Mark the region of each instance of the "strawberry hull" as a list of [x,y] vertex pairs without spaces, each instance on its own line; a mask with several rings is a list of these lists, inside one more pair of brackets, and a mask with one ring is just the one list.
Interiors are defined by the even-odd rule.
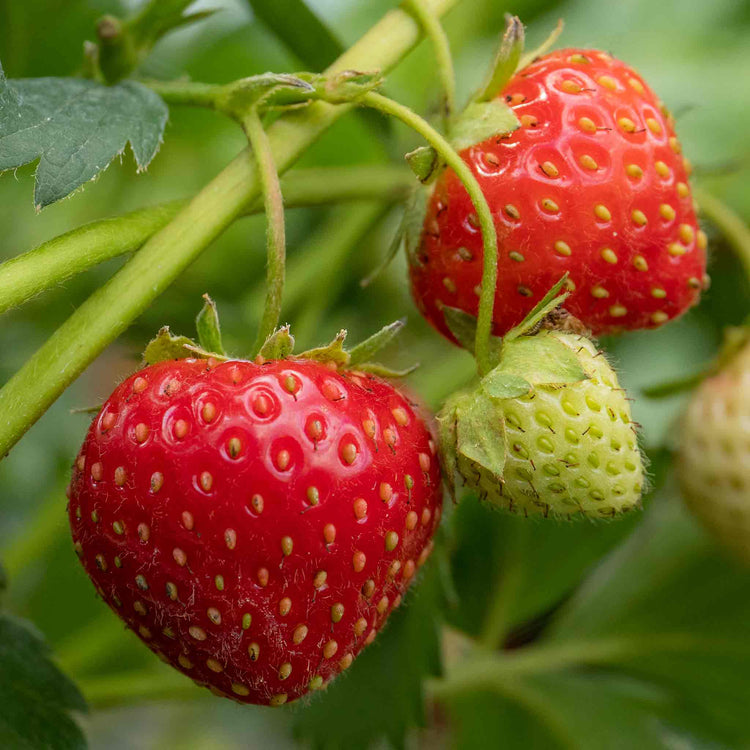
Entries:
[[316,362],[301,360],[271,361],[261,365],[242,361],[184,360],[154,364],[119,385],[93,422],[76,463],[70,489],[69,513],[75,548],[101,596],[153,651],[190,677],[215,692],[243,702],[279,705],[320,687],[345,669],[381,628],[428,555],[440,514],[441,491],[439,467],[431,434],[403,396],[385,382],[364,374],[340,373]]

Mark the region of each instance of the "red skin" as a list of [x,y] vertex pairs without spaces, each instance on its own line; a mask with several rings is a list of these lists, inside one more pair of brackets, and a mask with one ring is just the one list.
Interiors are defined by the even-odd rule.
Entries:
[[[499,245],[498,278],[494,312],[494,334],[502,335],[519,322],[567,270],[575,287],[565,307],[596,334],[659,326],[697,303],[705,278],[705,236],[699,229],[688,185],[689,164],[682,158],[670,115],[663,114],[660,102],[638,74],[624,64],[599,51],[567,49],[548,54],[513,76],[502,93],[523,124],[507,137],[488,140],[460,152],[484,191],[494,216]],[[439,307],[445,304],[477,315],[483,253],[481,234],[470,199],[453,171],[447,169],[437,180],[427,211],[422,246],[411,260],[412,293],[420,310],[435,328],[452,340]],[[596,217],[594,210],[599,203],[610,212],[610,219]],[[549,176],[541,167],[549,161],[559,170],[556,177]],[[570,94],[559,87],[570,80],[581,88]],[[636,128],[631,134],[617,123],[628,117]],[[640,227],[631,214],[642,210],[648,223]],[[594,169],[583,167],[578,160],[585,155],[595,160]],[[571,249],[567,256],[554,249],[559,240]],[[640,167],[642,176],[628,176],[627,165]],[[551,199],[559,210],[542,207],[543,199]],[[505,211],[506,204],[517,210],[519,219]],[[599,82],[603,78],[616,86],[616,92]]]
[[[305,359],[262,363],[188,359],[158,363],[125,380],[114,392],[94,420],[78,457],[69,491],[69,514],[76,551],[102,597],[151,649],[200,684],[242,702],[277,705],[304,695],[318,675],[324,684],[343,670],[383,625],[432,548],[431,538],[439,522],[442,495],[438,462],[431,433],[402,394],[382,380],[361,373],[341,372]],[[311,506],[307,488],[316,486],[320,500]],[[332,639],[338,645],[335,654],[324,655],[324,647]],[[388,551],[387,532],[398,533],[396,546]],[[154,472],[164,475],[160,488],[151,490]],[[336,621],[331,607],[343,603],[343,617]],[[248,649],[254,642],[260,648],[254,662]],[[362,509],[354,500],[364,498],[367,512],[359,519]],[[319,570],[328,573],[324,583],[314,581]],[[258,495],[264,499],[261,512],[251,499]],[[370,419],[376,431],[368,436],[365,421]],[[252,616],[250,627],[243,629],[244,613]],[[291,673],[282,680],[283,665],[291,665]],[[315,432],[314,419],[323,425],[322,435]],[[216,576],[223,575],[223,589],[217,589]],[[356,457],[344,445],[356,444]],[[282,615],[287,597],[292,609]]]

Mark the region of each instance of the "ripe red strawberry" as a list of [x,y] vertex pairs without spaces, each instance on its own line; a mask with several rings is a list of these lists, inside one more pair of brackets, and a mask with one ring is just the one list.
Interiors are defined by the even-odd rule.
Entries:
[[[595,333],[660,326],[697,302],[705,277],[706,235],[699,230],[688,184],[689,164],[683,159],[670,116],[640,76],[623,63],[597,50],[566,49],[544,56],[514,75],[501,93],[518,118],[522,127],[506,136],[488,139],[461,152],[480,184],[494,214],[499,244],[498,277],[494,315],[494,333],[500,336],[516,325],[566,270],[569,274],[567,309]],[[480,230],[469,197],[452,170],[446,170],[438,177],[428,206],[421,245],[411,260],[412,293],[421,311],[435,328],[454,341],[441,312],[443,304],[477,315],[483,253]]]
[[405,397],[382,379],[303,359],[252,362],[185,359],[152,364],[117,387],[93,422],[77,460],[69,493],[69,512],[75,548],[101,596],[155,653],[211,691],[243,702],[278,705],[320,687],[349,666],[362,648],[371,642],[429,554],[441,510],[440,473],[431,434]]

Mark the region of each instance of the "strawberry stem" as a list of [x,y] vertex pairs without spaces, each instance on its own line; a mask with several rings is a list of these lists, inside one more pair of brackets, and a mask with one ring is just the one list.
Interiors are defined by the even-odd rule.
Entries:
[[456,89],[455,74],[449,42],[447,35],[437,15],[427,5],[423,0],[405,0],[403,6],[406,11],[412,14],[419,23],[425,34],[430,40],[433,46],[439,74],[443,91],[443,114],[444,128],[448,129],[449,123],[455,109]]
[[267,222],[267,260],[266,297],[263,316],[260,324],[251,356],[257,355],[266,340],[276,328],[280,318],[284,284],[286,255],[284,209],[279,178],[270,144],[257,110],[253,108],[245,116],[242,123],[252,149],[257,166]]
[[496,230],[488,203],[476,179],[468,166],[447,140],[426,121],[407,107],[375,92],[369,92],[357,100],[357,104],[371,107],[400,120],[422,136],[438,153],[444,162],[454,171],[466,190],[475,208],[483,239],[483,269],[475,349],[475,355],[480,376],[485,374],[493,367],[490,349],[490,342],[497,276],[497,239]]

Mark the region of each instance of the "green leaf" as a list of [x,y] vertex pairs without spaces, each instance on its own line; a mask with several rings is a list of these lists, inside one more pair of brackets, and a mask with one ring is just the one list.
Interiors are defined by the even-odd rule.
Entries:
[[451,496],[455,502],[456,496],[455,478],[457,471],[457,434],[458,406],[467,396],[463,393],[453,393],[446,401],[437,416],[439,453],[443,470],[443,476]]
[[498,478],[502,479],[505,460],[505,432],[502,414],[488,407],[488,403],[485,399],[469,396],[457,406],[456,449],[459,454],[478,464]]
[[341,329],[333,341],[325,346],[308,350],[298,355],[299,357],[324,362],[332,362],[339,366],[346,366],[350,363],[349,354],[344,350],[343,345],[347,335],[347,330]]
[[533,385],[552,385],[578,382],[587,379],[586,374],[574,350],[562,343],[555,335],[548,331],[542,331],[532,336],[523,336],[510,341],[505,340],[501,352],[500,364],[497,369],[502,372],[514,374],[525,379]]
[[268,338],[260,350],[259,355],[268,360],[279,359],[283,359],[289,356],[293,353],[295,342],[294,338],[290,332],[290,327],[287,325],[279,328]]
[[561,278],[532,309],[521,322],[506,334],[505,340],[509,341],[532,331],[548,315],[565,301],[569,295],[567,292],[560,294],[568,278],[567,271]]
[[193,340],[187,337],[173,335],[168,327],[163,327],[158,332],[155,338],[150,341],[143,353],[142,358],[144,366],[167,360],[194,357],[199,348]]
[[24,749],[48,748],[55,750],[82,750],[87,746],[82,732],[70,712],[86,712],[86,704],[78,689],[51,661],[49,648],[42,636],[29,624],[0,611],[0,747]]
[[168,115],[167,107],[159,96],[137,82],[130,81],[108,87],[90,80],[61,78],[44,78],[8,81],[0,70],[0,171],[22,166],[39,158],[39,164],[36,172],[35,205],[40,209],[65,197],[96,176],[130,143],[139,171],[146,169],[158,150]]
[[196,319],[196,327],[201,348],[209,352],[214,352],[220,355],[225,355],[222,341],[219,318],[215,302],[208,294],[203,294],[204,304]]
[[495,99],[485,102],[471,102],[452,124],[450,134],[451,144],[459,151],[482,142],[490,138],[503,136],[511,133],[520,127],[520,122],[511,108],[502,99]]
[[421,146],[410,152],[405,155],[405,159],[411,170],[423,184],[427,184],[435,174],[439,164],[439,159],[436,151],[430,146]]
[[248,0],[254,13],[299,59],[305,67],[319,72],[326,68],[344,52],[342,44],[329,29],[308,6],[303,0]]
[[482,390],[489,396],[499,399],[515,398],[526,394],[530,392],[532,388],[531,384],[522,377],[509,372],[504,372],[499,368],[495,368],[482,379],[481,384]]
[[349,365],[353,367],[366,363],[371,357],[391,342],[401,331],[407,322],[403,319],[394,322],[384,327],[379,331],[349,350]]
[[486,81],[475,98],[476,101],[488,101],[498,96],[517,69],[524,46],[524,29],[519,17],[506,14],[506,27],[502,39]]
[[[295,718],[295,733],[299,739],[320,750],[337,750],[341,748],[365,748],[379,746],[378,740],[385,739],[393,747],[404,747],[408,730],[425,724],[422,685],[425,678],[438,673],[440,669],[439,622],[436,616],[443,595],[438,560],[432,560],[423,570],[400,609],[392,613],[386,626],[372,645],[361,654],[347,672],[340,676],[325,692],[313,698],[307,707],[298,706]],[[440,550],[439,544],[432,558],[438,557]]]

